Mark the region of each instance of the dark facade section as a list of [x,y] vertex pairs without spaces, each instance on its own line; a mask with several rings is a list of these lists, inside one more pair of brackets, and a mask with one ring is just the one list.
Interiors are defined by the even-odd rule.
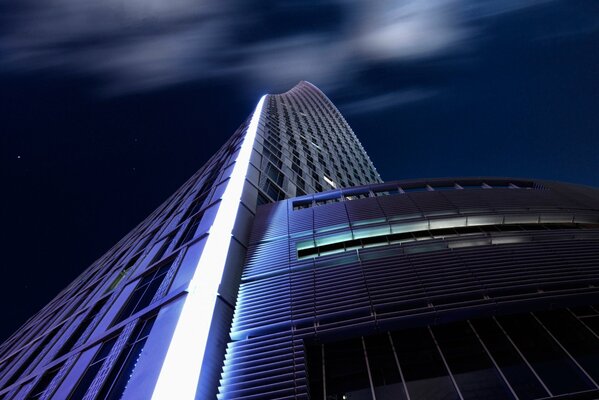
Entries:
[[[580,398],[595,398],[598,389],[595,376],[599,348],[592,305],[599,303],[599,190],[574,185],[517,179],[473,178],[444,180],[405,181],[350,188],[291,199],[258,208],[240,288],[220,390],[219,399],[282,398],[348,399],[553,398],[580,392]],[[556,371],[564,370],[562,386],[554,382]]]

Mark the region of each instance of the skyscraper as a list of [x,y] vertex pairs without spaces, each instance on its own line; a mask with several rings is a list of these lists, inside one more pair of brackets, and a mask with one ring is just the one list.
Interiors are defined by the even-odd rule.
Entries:
[[380,177],[352,130],[332,103],[314,85],[301,82],[285,94],[263,96],[252,114],[214,156],[187,182],[153,213],[97,261],[5,342],[0,349],[0,398],[58,398],[81,399],[104,398],[148,398],[159,399],[215,397],[248,238],[257,205],[342,186],[380,182]]
[[599,304],[599,190],[536,180],[500,178],[467,178],[382,182],[362,146],[334,105],[314,86],[304,81],[285,94],[263,96],[252,115],[199,171],[151,215],[98,260],[0,347],[0,399],[319,399],[589,399],[599,397],[599,310],[592,305]]

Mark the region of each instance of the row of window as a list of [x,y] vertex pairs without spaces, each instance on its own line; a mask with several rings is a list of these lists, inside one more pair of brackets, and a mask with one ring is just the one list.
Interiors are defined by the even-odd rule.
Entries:
[[[366,182],[378,181],[377,175],[362,148],[348,142],[344,147],[342,141],[349,140],[356,144],[356,140],[348,125],[333,127],[328,118],[322,119],[322,115],[330,113],[321,107],[322,99],[311,99],[309,106],[304,103],[306,97],[313,97],[309,91],[304,91],[303,96],[287,95],[271,96],[265,125],[276,133],[268,136],[273,140],[278,140],[280,145],[281,130],[285,133],[290,132],[301,132],[293,136],[289,134],[288,147],[295,154],[298,147],[296,137],[301,141],[308,167],[314,172],[315,166],[312,154],[317,155],[326,175],[331,176],[331,172],[326,168],[331,168],[337,172],[341,186],[347,186],[344,181],[341,169],[345,169],[347,177],[351,176],[348,169],[343,166],[346,157],[348,165],[352,165],[355,179]],[[333,153],[338,155],[340,166],[335,165],[335,158],[323,156],[321,145],[325,150],[328,156],[331,152],[328,142],[335,147]],[[287,129],[281,129],[279,119],[279,112],[276,106],[277,101],[281,104],[281,113],[286,122]],[[286,100],[293,104],[293,118],[296,122],[296,127],[291,127],[291,116]],[[320,138],[319,144],[310,124],[300,118],[300,116],[307,120],[314,120],[316,133]],[[330,131],[324,136],[320,131],[320,127],[324,128],[328,126]],[[310,118],[299,110],[311,110],[316,108],[315,112],[308,111]],[[337,137],[339,146],[327,138]],[[321,173],[314,178],[317,183],[322,180]],[[355,147],[359,151],[350,155],[348,151],[353,152]],[[361,176],[355,168],[361,169]],[[278,101],[281,96],[286,99]],[[343,131],[347,134],[338,134]],[[355,185],[350,182],[350,186]]]
[[493,317],[386,333],[321,344],[306,345],[309,384],[312,397],[330,400],[354,399],[401,400],[431,400],[510,399],[531,400],[575,393],[588,393],[576,399],[596,399],[599,395],[599,317],[580,319],[568,309],[507,316]]
[[344,201],[348,201],[371,197],[376,197],[418,192],[426,192],[450,190],[479,189],[542,189],[542,187],[531,182],[521,182],[515,183],[499,181],[495,182],[490,181],[477,184],[454,183],[451,185],[410,184],[389,186],[390,185],[380,185],[356,189],[349,189],[336,191],[306,199],[301,199],[293,201],[293,209],[298,210]]
[[[503,232],[521,232],[550,230],[593,229],[599,229],[599,224],[559,223],[534,223],[530,224],[504,224],[480,226],[461,226],[396,233],[382,235],[376,234],[372,236],[309,247],[302,244],[297,244],[297,259],[311,258],[364,248],[397,244],[436,239],[443,239],[469,235],[486,235]],[[493,241],[471,242],[471,245],[498,244],[508,243],[501,237],[497,237],[495,243]],[[454,247],[466,247],[466,244],[460,246],[460,242],[456,242]],[[443,246],[439,248],[447,248]]]

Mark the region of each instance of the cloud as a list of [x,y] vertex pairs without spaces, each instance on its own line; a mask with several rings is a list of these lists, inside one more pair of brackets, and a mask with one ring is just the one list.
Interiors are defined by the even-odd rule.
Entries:
[[345,115],[366,113],[375,111],[379,111],[394,107],[427,99],[435,95],[436,91],[421,89],[408,89],[389,93],[386,93],[343,104],[339,107]]
[[[16,71],[33,71],[51,69],[97,77],[103,92],[113,94],[150,90],[186,82],[220,78],[233,78],[274,90],[285,90],[301,79],[310,80],[328,90],[353,82],[360,73],[373,65],[389,63],[408,63],[434,58],[466,48],[475,33],[470,21],[539,4],[541,0],[507,0],[500,2],[485,0],[381,0],[374,2],[366,0],[347,0],[275,2],[264,7],[260,2],[252,4],[238,0],[67,0],[22,0],[12,8],[4,7],[0,37],[0,67]],[[323,16],[335,10],[338,18],[333,24]],[[379,98],[381,107],[400,97]]]
[[456,8],[456,1],[450,0],[428,1],[382,1],[362,3],[356,10],[359,16],[356,21],[357,29],[353,39],[359,53],[363,57],[374,60],[406,60],[430,57],[449,50],[461,44],[468,36],[468,30],[463,26]]

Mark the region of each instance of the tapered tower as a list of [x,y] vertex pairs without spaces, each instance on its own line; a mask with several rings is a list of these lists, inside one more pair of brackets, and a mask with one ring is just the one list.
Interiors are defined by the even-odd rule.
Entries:
[[73,399],[186,399],[215,397],[249,235],[257,205],[342,186],[380,182],[380,177],[347,122],[324,94],[309,82],[301,82],[287,93],[263,96],[250,116],[212,158],[172,196],[25,324],[0,347],[0,398]]

